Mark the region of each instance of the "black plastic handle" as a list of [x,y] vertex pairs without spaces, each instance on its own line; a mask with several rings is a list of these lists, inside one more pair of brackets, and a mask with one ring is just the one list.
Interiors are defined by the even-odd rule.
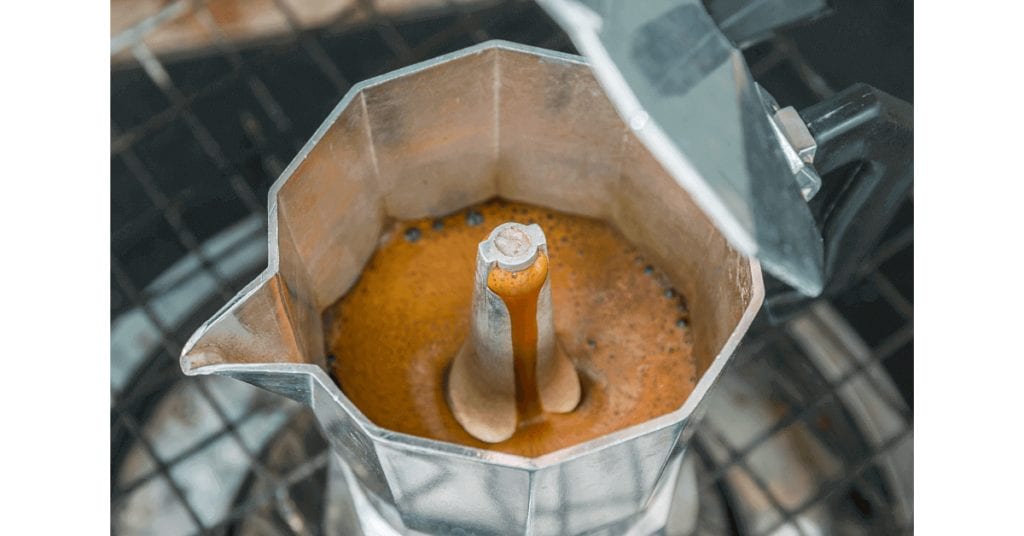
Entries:
[[[848,288],[854,281],[861,265],[872,252],[913,184],[913,109],[910,104],[865,84],[857,84],[799,113],[818,145],[813,164],[822,178],[822,188],[809,204],[821,230],[824,242],[826,286],[822,296],[828,297]],[[808,302],[808,298],[774,280],[769,283],[766,307],[772,320],[778,321],[790,316]]]

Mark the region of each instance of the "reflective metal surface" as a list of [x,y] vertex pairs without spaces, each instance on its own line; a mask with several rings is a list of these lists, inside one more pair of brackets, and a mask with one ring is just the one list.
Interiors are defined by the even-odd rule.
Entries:
[[778,140],[803,197],[805,201],[809,201],[820,190],[822,182],[821,178],[812,166],[817,148],[817,143],[804,121],[796,110],[792,106],[781,108],[770,94],[759,85],[758,89],[772,121],[772,126]]
[[806,295],[818,295],[824,287],[823,241],[783,148],[783,143],[742,55],[707,12],[699,0],[659,0],[639,2],[620,0],[542,0],[538,1],[561,24],[581,52],[593,63],[595,75],[623,119],[674,179],[687,190],[732,244],[747,255],[756,255],[767,270]]
[[774,30],[821,16],[829,10],[829,3],[825,0],[708,0],[704,2],[707,9],[725,35],[736,44],[744,47],[770,37]]
[[[196,332],[182,350],[181,367],[189,375],[222,374],[264,387],[310,406],[334,451],[342,457],[370,503],[383,513],[396,511],[395,527],[427,532],[575,534],[601,529],[617,532],[642,521],[666,468],[681,452],[694,431],[698,408],[732,354],[764,299],[759,265],[733,250],[691,198],[620,121],[581,58],[502,42],[490,42],[358,84],[348,94],[270,190],[268,268]],[[320,311],[350,288],[377,244],[385,220],[439,216],[495,195],[610,221],[668,276],[688,301],[700,380],[684,406],[667,415],[561,451],[530,459],[394,433],[371,424],[325,373]]]

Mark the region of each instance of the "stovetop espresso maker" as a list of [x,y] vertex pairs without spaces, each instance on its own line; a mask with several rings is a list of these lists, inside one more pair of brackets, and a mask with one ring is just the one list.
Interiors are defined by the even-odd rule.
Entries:
[[[646,534],[658,532],[666,523],[677,468],[699,418],[701,405],[767,298],[760,266],[771,272],[767,301],[769,317],[782,318],[810,298],[843,286],[853,275],[844,271],[874,244],[912,178],[911,106],[865,85],[856,86],[804,111],[781,107],[754,81],[734,42],[751,29],[718,23],[697,0],[647,2],[550,0],[541,1],[588,59],[495,40],[363,82],[350,90],[270,190],[268,267],[189,338],[180,362],[186,375],[223,374],[287,396],[311,407],[333,451],[330,486],[346,489],[356,516],[338,533],[393,534]],[[699,380],[683,406],[655,419],[533,459],[417,437],[381,428],[365,417],[327,374],[322,311],[350,289],[373,252],[388,221],[441,216],[496,196],[608,221],[661,268],[688,299]],[[858,163],[857,171],[831,181],[829,172]]]

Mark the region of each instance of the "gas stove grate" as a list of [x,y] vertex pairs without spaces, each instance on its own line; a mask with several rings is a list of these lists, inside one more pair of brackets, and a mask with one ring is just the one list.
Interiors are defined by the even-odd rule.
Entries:
[[[265,266],[266,196],[269,186],[353,82],[495,37],[572,53],[567,37],[531,2],[444,2],[419,15],[383,14],[378,2],[360,0],[317,27],[307,26],[285,0],[258,2],[285,21],[286,34],[241,45],[228,38],[218,6],[230,0],[174,1],[161,7],[112,38],[112,388],[111,392],[112,506],[115,532],[206,533],[318,533],[322,506],[307,491],[324,478],[328,458],[322,444],[308,438],[300,456],[288,463],[267,456],[279,430],[302,419],[307,411],[259,390],[218,378],[183,378],[176,362],[185,338]],[[725,378],[739,379],[739,395],[756,383],[775,412],[757,431],[730,429],[724,407],[737,401],[709,402],[707,424],[700,429],[694,449],[699,458],[701,494],[722,497],[723,516],[700,516],[694,533],[814,534],[816,516],[829,516],[831,528],[888,533],[912,532],[912,508],[905,490],[894,489],[891,458],[912,448],[912,344],[912,199],[906,202],[884,242],[863,268],[861,282],[849,292],[780,328],[761,326],[751,333]],[[801,35],[785,33],[746,51],[754,76],[783,103],[801,107],[831,94],[837,82],[819,73],[802,55]],[[802,454],[832,462],[797,493],[765,471],[764,449],[792,436],[814,447]],[[832,355],[815,346],[822,332],[844,339],[820,325],[837,312],[857,329],[856,342],[839,346],[854,357],[840,365],[817,362],[808,354]],[[188,23],[201,28],[213,44],[196,53],[154,52],[151,37],[170,26]],[[878,396],[872,410],[892,418],[883,433],[869,434],[849,400],[854,386]],[[219,480],[217,462],[237,465],[235,485]],[[838,525],[836,513],[851,509],[851,525]],[[217,396],[230,388],[238,397]]]

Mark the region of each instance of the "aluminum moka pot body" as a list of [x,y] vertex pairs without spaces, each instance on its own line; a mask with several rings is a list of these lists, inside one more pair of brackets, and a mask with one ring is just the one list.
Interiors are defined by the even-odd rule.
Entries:
[[[223,374],[273,391],[310,406],[350,482],[388,527],[396,533],[559,534],[647,532],[658,529],[664,505],[655,492],[665,488],[694,428],[699,408],[764,300],[760,266],[733,249],[680,185],[669,176],[617,114],[581,57],[493,40],[358,84],[347,94],[270,190],[268,268],[192,335],[181,355],[181,366],[186,375]],[[441,216],[495,196],[608,221],[664,271],[688,301],[699,382],[683,406],[661,417],[538,458],[527,458],[392,432],[369,421],[326,373],[322,312],[353,286],[389,221]]]

